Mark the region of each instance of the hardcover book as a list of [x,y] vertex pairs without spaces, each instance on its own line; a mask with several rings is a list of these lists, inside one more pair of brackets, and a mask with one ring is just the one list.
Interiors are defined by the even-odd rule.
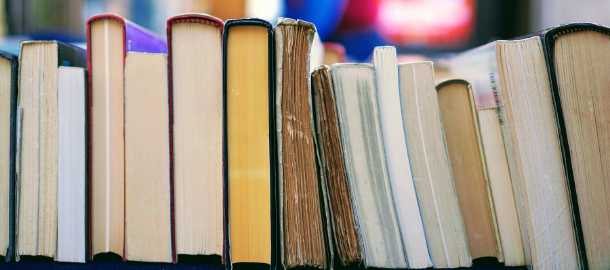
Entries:
[[0,196],[0,247],[7,247],[0,250],[0,256],[4,256],[7,263],[15,259],[15,201],[16,193],[15,178],[16,174],[15,170],[16,154],[17,101],[18,91],[17,81],[18,75],[18,56],[4,51],[0,51],[0,163],[0,188],[3,192]]
[[275,83],[273,50],[274,46],[273,29],[269,22],[258,19],[243,19],[239,20],[227,20],[223,35],[223,80],[224,124],[223,128],[224,178],[224,212],[225,248],[224,255],[226,266],[229,270],[237,263],[259,263],[269,265],[272,270],[277,267],[277,215],[275,135],[274,88]]
[[[95,254],[110,252],[120,255],[125,259],[124,247],[125,235],[125,192],[124,100],[124,78],[125,58],[128,52],[167,53],[167,47],[165,41],[137,25],[119,16],[110,14],[92,16],[87,22],[87,60],[89,75],[89,86],[87,117],[88,151],[87,160],[88,190],[88,255],[90,261]],[[176,253],[173,260],[177,260]]]
[[170,175],[174,183],[172,194],[174,198],[173,210],[175,217],[176,253],[192,255],[223,255],[223,196],[222,129],[223,117],[222,72],[223,68],[222,57],[222,35],[224,24],[220,19],[205,14],[185,14],[172,17],[167,21],[170,121]]

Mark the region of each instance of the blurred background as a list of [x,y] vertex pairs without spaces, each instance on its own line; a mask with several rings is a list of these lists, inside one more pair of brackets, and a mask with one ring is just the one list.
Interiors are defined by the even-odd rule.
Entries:
[[165,38],[166,20],[171,16],[182,13],[208,13],[224,20],[248,17],[257,17],[274,22],[277,17],[287,17],[309,21],[315,24],[321,39],[329,50],[336,50],[344,61],[367,61],[375,45],[395,45],[400,55],[400,62],[433,58],[481,45],[497,39],[508,39],[539,31],[559,24],[577,21],[596,22],[610,26],[610,0],[361,0],[0,0],[0,49],[18,52],[20,40],[29,39],[53,39],[85,46],[85,22],[91,16],[101,13],[115,13],[147,28]]

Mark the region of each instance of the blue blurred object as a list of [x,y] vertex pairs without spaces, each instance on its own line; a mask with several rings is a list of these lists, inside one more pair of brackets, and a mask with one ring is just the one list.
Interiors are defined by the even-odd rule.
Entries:
[[347,55],[357,61],[366,61],[373,51],[376,46],[388,45],[387,41],[384,40],[372,26],[371,28],[358,30],[344,31],[333,36],[331,41],[343,44]]
[[304,20],[315,24],[320,38],[324,41],[332,34],[340,22],[346,7],[349,0],[286,0],[285,5],[285,17]]

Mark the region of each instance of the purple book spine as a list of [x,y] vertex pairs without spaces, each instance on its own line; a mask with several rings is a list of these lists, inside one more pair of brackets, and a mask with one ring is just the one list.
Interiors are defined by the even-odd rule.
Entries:
[[167,54],[167,46],[166,41],[154,34],[129,21],[125,20],[125,32],[126,42],[125,46],[126,52],[135,52],[158,53],[162,53]]

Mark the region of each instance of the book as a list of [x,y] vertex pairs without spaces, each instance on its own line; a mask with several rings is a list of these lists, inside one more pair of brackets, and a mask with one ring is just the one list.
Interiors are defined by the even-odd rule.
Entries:
[[224,23],[215,17],[202,14],[187,14],[171,17],[167,22],[167,28],[169,73],[171,177],[175,180],[173,193],[174,199],[176,254],[203,255],[223,255],[223,213],[222,134],[223,113],[222,78],[222,34]]
[[237,263],[260,263],[269,265],[273,270],[277,264],[277,229],[275,147],[274,88],[275,83],[273,50],[274,46],[273,29],[269,22],[258,19],[227,20],[223,34],[224,94],[224,149],[225,247],[224,259],[228,269]]
[[57,200],[57,261],[85,263],[86,259],[86,140],[86,94],[85,69],[78,67],[62,67],[58,67],[57,109],[57,151],[58,155],[57,162]]
[[606,269],[610,267],[610,203],[608,199],[610,192],[610,167],[606,165],[610,157],[610,147],[608,143],[610,136],[607,131],[607,112],[610,106],[603,102],[608,98],[606,85],[610,82],[606,74],[609,68],[606,61],[608,50],[607,40],[610,30],[607,26],[588,23],[572,23],[545,30],[540,33],[546,58],[559,133],[571,200],[578,246],[583,268],[596,269]]
[[25,41],[21,43],[19,62],[19,89],[18,104],[21,114],[18,143],[18,165],[16,185],[17,189],[17,228],[16,259],[23,255],[38,256],[57,257],[58,205],[58,95],[59,80],[58,71],[60,66],[68,66],[84,68],[86,64],[86,50],[56,41]]
[[4,256],[7,263],[15,259],[15,199],[16,195],[15,178],[16,147],[17,107],[17,99],[18,93],[17,89],[18,67],[18,56],[4,51],[0,51],[0,122],[0,161],[0,184],[3,191],[0,195],[0,246],[5,247],[0,250],[0,256]]
[[282,267],[289,268],[300,266],[313,266],[321,269],[329,266],[329,260],[326,256],[327,245],[326,241],[325,226],[322,217],[325,213],[318,181],[316,151],[310,86],[309,57],[316,29],[314,25],[308,22],[286,18],[278,18],[275,28],[275,54],[276,84],[275,89],[276,133],[278,168],[279,230],[281,259]]
[[495,61],[495,45],[488,45],[458,55],[449,61],[452,75],[468,80],[472,87],[479,120],[480,132],[488,175],[498,226],[505,266],[532,265],[531,260],[527,228],[525,221],[524,207],[521,197],[518,175],[515,165],[515,159],[501,96],[501,88],[497,65]]
[[354,210],[363,252],[363,261],[366,267],[392,268],[407,268],[407,261],[403,249],[400,232],[387,169],[377,99],[377,90],[375,84],[375,71],[373,66],[369,64],[334,64],[331,71],[336,100],[340,131],[348,180],[350,187],[351,196],[354,201]]
[[473,259],[485,257],[496,257],[499,261],[503,262],[500,243],[496,233],[497,225],[493,203],[489,189],[489,183],[479,128],[479,120],[475,108],[472,89],[467,81],[459,79],[449,79],[438,83],[436,87],[448,154],[450,159],[453,178],[464,223],[471,255]]
[[[332,238],[338,259],[343,266],[350,265],[356,265],[362,262],[363,257],[361,243],[356,225],[356,219],[348,181],[339,131],[339,121],[337,117],[336,100],[331,80],[330,67],[323,65],[314,70],[311,75],[312,93],[312,99],[314,106],[314,115],[318,149],[320,159],[322,175],[320,179],[322,183],[322,191],[327,193],[328,200],[328,219],[330,224],[327,225],[331,231]],[[331,261],[334,254],[331,247]]]
[[407,150],[406,139],[401,110],[396,49],[391,46],[375,47],[373,54],[373,59],[375,71],[379,116],[389,177],[402,239],[403,248],[407,259],[408,267],[417,269],[431,267],[432,263],[430,259],[420,212],[414,185],[414,181]]
[[125,203],[124,116],[124,73],[126,52],[168,53],[165,41],[137,25],[119,16],[111,14],[101,14],[89,18],[87,22],[87,53],[90,89],[88,111],[88,145],[89,149],[87,162],[88,188],[89,192],[88,199],[89,206],[88,215],[88,259],[92,260],[94,255],[101,253],[111,252],[124,257]]
[[[561,153],[560,137],[555,118],[555,113],[542,42],[539,36],[512,41],[497,41],[461,54],[452,61],[452,73],[472,80],[479,116],[486,115],[485,108],[495,110],[498,123],[482,129],[481,135],[484,139],[493,135],[489,132],[500,127],[510,174],[512,182],[518,220],[521,233],[525,264],[537,268],[551,267],[562,268],[582,268],[578,254],[577,239],[573,223],[569,189]],[[511,215],[510,200],[506,200],[501,208],[497,208],[501,240],[503,244],[506,264],[521,264],[517,258],[519,250],[514,221],[514,211]],[[494,200],[498,207],[502,201],[498,198],[498,184],[503,185],[500,178],[490,178]],[[489,148],[484,145],[487,156]]]
[[125,61],[125,197],[125,255],[124,259],[134,261],[175,263],[173,245],[170,183],[169,120],[169,105],[167,63],[167,58],[166,54],[152,53],[128,52]]
[[472,262],[463,221],[452,176],[451,166],[446,147],[445,138],[441,118],[438,97],[434,86],[433,67],[432,62],[417,62],[406,64],[398,64],[400,97],[404,129],[414,182],[431,259],[435,268],[454,268],[471,266]]

